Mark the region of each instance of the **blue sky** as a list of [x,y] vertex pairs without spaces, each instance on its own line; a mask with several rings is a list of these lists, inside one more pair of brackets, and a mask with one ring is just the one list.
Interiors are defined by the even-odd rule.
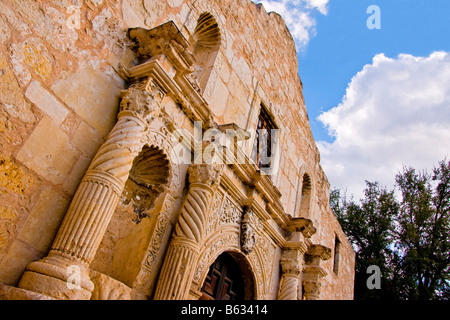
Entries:
[[[299,60],[299,73],[303,83],[303,92],[313,134],[321,154],[321,163],[332,187],[345,189],[357,199],[361,197],[365,184],[364,180],[379,181],[382,186],[393,187],[394,177],[404,166],[412,166],[419,170],[431,170],[439,161],[450,157],[450,0],[254,0],[263,3],[267,11],[275,11],[283,16],[296,42]],[[381,29],[370,30],[367,26],[367,21],[371,15],[366,12],[371,4],[380,8]]]
[[[320,113],[338,105],[344,95],[348,84],[354,75],[365,65],[371,62],[373,57],[380,52],[389,57],[396,57],[401,53],[407,53],[416,56],[427,56],[438,50],[450,51],[450,0],[329,0],[328,5],[328,14],[324,15],[318,12],[313,12],[316,23],[316,33],[305,47],[299,49],[299,71],[304,87],[304,93],[314,137],[318,140],[333,141],[325,129],[316,119]],[[366,13],[368,7],[373,4],[378,5],[381,12],[381,29],[369,30],[366,25],[367,19],[372,15]]]

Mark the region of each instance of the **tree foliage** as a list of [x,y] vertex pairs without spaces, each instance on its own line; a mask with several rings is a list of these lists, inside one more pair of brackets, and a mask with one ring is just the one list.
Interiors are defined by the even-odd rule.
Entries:
[[[395,191],[380,187],[378,182],[366,182],[365,197],[358,202],[346,197],[340,190],[332,190],[330,200],[330,204],[356,252],[355,271],[355,299],[408,299],[415,300],[448,299],[450,289],[450,163],[443,160],[430,174],[426,172],[418,172],[413,168],[405,168],[395,177],[396,185],[402,196],[396,197]],[[378,290],[371,290],[366,286],[367,268],[371,265],[376,265],[380,268],[382,277],[382,287]]]

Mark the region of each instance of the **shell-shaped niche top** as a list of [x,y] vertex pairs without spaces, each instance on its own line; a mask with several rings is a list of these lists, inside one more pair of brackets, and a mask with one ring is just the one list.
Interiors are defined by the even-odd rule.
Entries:
[[149,188],[157,186],[162,186],[168,183],[170,169],[169,168],[169,161],[164,153],[159,148],[145,146],[140,154],[135,158],[132,169],[130,171],[130,179],[142,186]]
[[200,14],[197,25],[195,29],[193,37],[197,45],[207,48],[212,48],[220,45],[221,39],[221,35],[219,27],[217,22],[213,15],[207,12]]

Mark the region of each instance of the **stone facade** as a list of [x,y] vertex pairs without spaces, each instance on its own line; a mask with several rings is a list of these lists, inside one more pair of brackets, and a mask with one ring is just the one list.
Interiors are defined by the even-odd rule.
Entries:
[[[353,299],[354,252],[329,206],[329,184],[320,164],[320,156],[310,130],[299,75],[294,42],[281,17],[248,0],[195,1],[191,0],[78,0],[74,1],[4,0],[0,5],[0,299],[199,299],[210,266],[225,251],[235,259],[245,276],[245,299]],[[279,133],[271,152],[271,172],[258,167],[253,156],[257,127],[262,107]]]

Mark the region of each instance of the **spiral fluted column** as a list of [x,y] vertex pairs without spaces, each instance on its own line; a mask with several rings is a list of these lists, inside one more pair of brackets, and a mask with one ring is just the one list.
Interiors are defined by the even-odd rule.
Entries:
[[20,282],[18,287],[51,296],[58,299],[89,299],[94,286],[88,275],[89,265],[94,257],[117,205],[134,160],[143,147],[143,139],[146,129],[145,118],[152,109],[152,94],[133,85],[125,93],[122,99],[118,120],[105,142],[100,148],[92,161],[75,194],[65,216],[47,257],[39,261],[34,262],[29,265]]
[[199,256],[201,243],[205,234],[205,230],[212,198],[216,187],[219,183],[221,173],[224,165],[192,164],[188,170],[189,178],[189,191],[182,207],[179,219],[177,224],[162,267],[154,298],[156,300],[182,300],[187,298],[194,274],[195,270],[195,262]]
[[302,269],[303,254],[305,251],[305,247],[300,242],[298,245],[294,245],[289,248],[285,248],[282,253],[282,256],[280,261],[282,274],[281,276],[277,300],[299,300],[301,296],[300,277]]

